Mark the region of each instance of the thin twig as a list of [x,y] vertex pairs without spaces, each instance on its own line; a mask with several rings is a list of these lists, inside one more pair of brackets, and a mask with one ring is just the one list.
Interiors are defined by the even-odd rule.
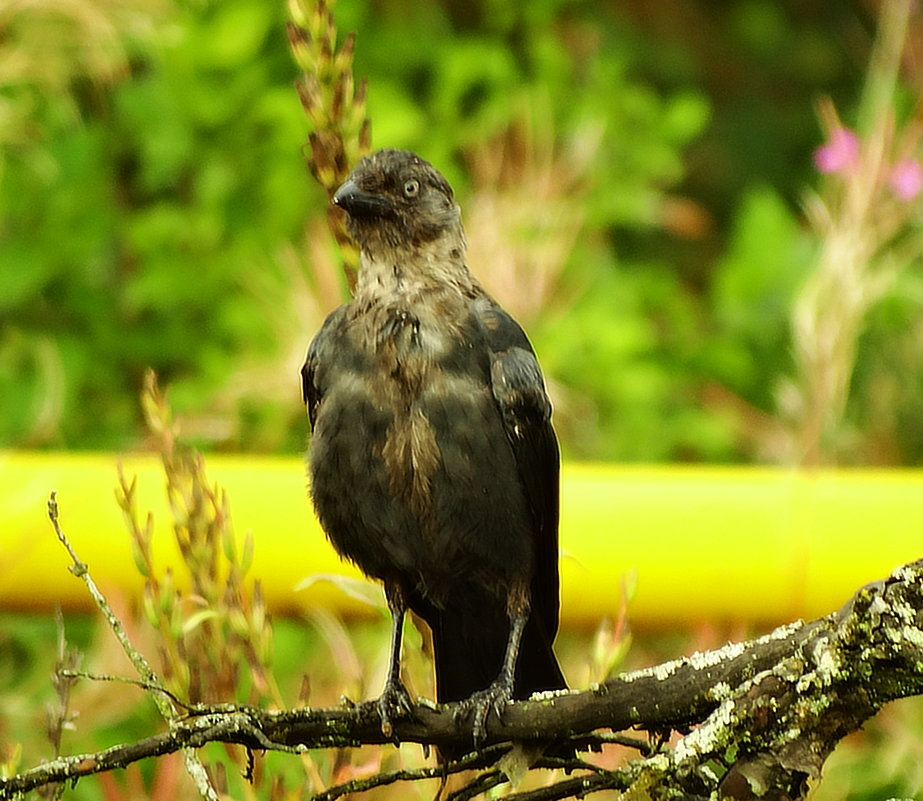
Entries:
[[582,798],[592,793],[609,789],[624,790],[630,787],[632,779],[624,772],[602,771],[597,773],[568,779],[548,786],[518,793],[514,793],[506,796],[504,801],[557,801],[571,797]]
[[658,750],[659,746],[641,738],[614,732],[597,732],[592,734],[573,739],[574,744],[581,748],[593,749],[605,745],[617,745],[637,750],[641,755],[646,757],[655,754]]
[[[56,535],[71,557],[72,565],[68,567],[72,573],[83,580],[94,601],[104,617],[127,657],[138,672],[145,684],[158,691],[149,694],[162,716],[169,724],[176,720],[176,713],[169,700],[170,695],[147,660],[132,644],[121,622],[91,576],[87,564],[81,561],[60,526],[56,491],[52,491],[48,501],[48,514]],[[219,797],[195,751],[190,748],[183,748],[183,755],[185,767],[202,797],[208,801],[219,801]]]
[[173,692],[157,683],[152,683],[128,677],[106,674],[98,674],[87,671],[70,670],[66,669],[59,672],[65,678],[80,679],[99,682],[107,682],[127,684],[152,693],[161,693],[167,696],[172,703],[188,712],[195,712],[197,707],[178,698]]
[[499,785],[508,781],[508,779],[504,773],[495,770],[480,774],[476,777],[468,784],[446,797],[445,801],[467,801]]
[[333,786],[313,796],[313,801],[332,801],[345,795],[363,792],[379,787],[385,786],[399,782],[411,782],[423,780],[442,778],[443,771],[439,766],[405,770],[399,770],[380,773],[364,778],[356,779]]
[[486,764],[492,764],[510,749],[510,744],[497,744],[484,748],[480,751],[442,765],[409,770],[404,769],[377,774],[373,776],[353,780],[329,788],[313,797],[313,801],[331,801],[344,795],[368,790],[402,781],[415,781],[428,779],[443,778],[451,774],[482,767]]
[[[48,503],[48,515],[58,539],[65,548],[73,561],[69,569],[75,576],[82,579],[97,606],[103,614],[110,629],[116,637],[124,652],[141,677],[144,683],[168,695],[158,677],[146,659],[131,643],[121,622],[96,584],[89,572],[87,564],[81,561],[61,528],[59,521],[59,510],[56,497],[56,491],[51,491]],[[174,717],[174,711],[165,700],[159,700],[154,696],[158,709],[163,717],[168,720]]]

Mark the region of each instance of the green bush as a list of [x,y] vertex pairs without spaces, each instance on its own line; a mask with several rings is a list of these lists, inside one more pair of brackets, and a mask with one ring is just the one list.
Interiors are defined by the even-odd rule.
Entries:
[[[778,420],[778,390],[791,371],[790,306],[817,246],[804,231],[795,199],[810,174],[810,150],[820,139],[812,105],[819,83],[842,90],[846,68],[833,43],[852,5],[825,15],[783,14],[764,3],[737,2],[730,17],[700,3],[688,9],[702,24],[696,36],[680,36],[666,19],[635,20],[624,10],[583,0],[463,4],[354,1],[334,6],[340,31],[358,31],[355,74],[368,77],[374,145],[414,148],[441,168],[456,188],[475,244],[487,224],[477,213],[488,197],[504,214],[494,222],[511,242],[509,255],[480,252],[471,267],[522,319],[534,339],[554,390],[559,431],[569,457],[638,460],[748,460],[779,457],[752,428],[755,418]],[[303,448],[305,429],[296,373],[304,347],[336,299],[335,252],[324,227],[326,199],[307,174],[301,154],[308,126],[292,84],[297,76],[285,37],[285,6],[252,0],[152,4],[133,0],[114,9],[104,3],[5,10],[0,55],[21,68],[0,90],[0,444],[22,447],[130,448],[142,441],[137,397],[145,368],[158,371],[191,438],[213,449],[294,450]],[[923,452],[917,350],[908,334],[898,352],[885,346],[920,316],[906,281],[870,324],[857,367],[848,421],[878,460],[909,460]],[[890,394],[887,428],[880,431],[882,383]],[[500,273],[506,262],[517,266],[514,290]],[[713,56],[719,46],[735,57],[720,70]],[[777,103],[780,79],[794,93]]]

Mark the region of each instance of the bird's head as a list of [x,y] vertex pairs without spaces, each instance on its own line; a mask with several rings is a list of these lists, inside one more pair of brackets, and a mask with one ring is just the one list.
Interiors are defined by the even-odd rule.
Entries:
[[378,151],[362,159],[333,197],[333,203],[347,212],[347,228],[362,250],[374,256],[390,252],[418,249],[438,240],[457,239],[461,250],[464,242],[459,210],[448,182],[432,165],[411,152],[388,149]]

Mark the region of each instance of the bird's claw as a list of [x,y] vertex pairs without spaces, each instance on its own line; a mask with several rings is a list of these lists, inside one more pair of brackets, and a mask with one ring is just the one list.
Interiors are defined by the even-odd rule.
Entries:
[[412,717],[414,704],[408,692],[401,681],[388,681],[380,697],[374,702],[381,720],[381,730],[384,736],[397,743],[398,739],[394,734],[393,721],[399,718]]
[[454,713],[454,718],[457,722],[473,713],[472,729],[475,749],[479,749],[486,739],[487,733],[487,720],[492,711],[502,723],[502,713],[507,703],[512,699],[513,683],[502,679],[497,679],[488,688],[473,693],[469,698],[459,702]]

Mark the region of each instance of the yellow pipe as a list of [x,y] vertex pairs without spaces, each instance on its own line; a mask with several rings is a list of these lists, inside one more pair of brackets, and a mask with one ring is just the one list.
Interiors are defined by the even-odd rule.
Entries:
[[[804,473],[775,468],[695,466],[629,466],[566,464],[562,476],[562,621],[566,624],[591,624],[618,611],[621,600],[620,577],[632,572],[638,581],[629,616],[636,625],[673,625],[699,620],[769,623],[820,615],[837,608],[861,585],[886,575],[892,568],[923,555],[923,470],[826,470]],[[48,492],[57,489],[62,526],[99,585],[108,593],[137,598],[143,585],[132,559],[127,532],[113,496],[117,458],[110,454],[0,452],[0,608],[87,608],[91,604],[82,583],[67,573],[68,559],[46,519]],[[227,489],[236,534],[251,530],[256,541],[252,575],[261,578],[269,606],[278,612],[313,603],[325,604],[348,613],[367,610],[331,584],[320,583],[296,592],[295,586],[310,574],[359,574],[340,561],[321,533],[307,501],[303,461],[297,457],[210,456],[205,460],[208,477]],[[128,455],[123,460],[128,475],[137,474],[140,510],[152,510],[158,533],[156,556],[166,563],[176,559],[158,458]]]

